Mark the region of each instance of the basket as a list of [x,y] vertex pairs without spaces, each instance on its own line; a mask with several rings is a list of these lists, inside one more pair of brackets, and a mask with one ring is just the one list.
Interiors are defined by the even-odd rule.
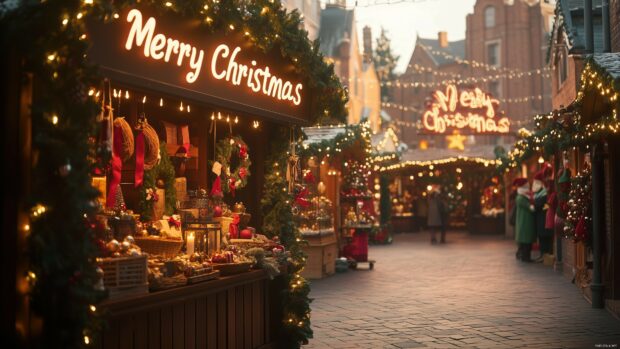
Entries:
[[213,263],[212,266],[214,270],[218,270],[221,276],[233,275],[249,271],[253,263],[247,262],[242,263]]
[[160,255],[166,257],[173,257],[177,255],[180,251],[183,245],[183,240],[165,239],[153,237],[135,237],[135,243],[145,252],[152,255]]
[[136,296],[148,293],[147,266],[147,255],[136,256],[113,258],[98,258],[97,262],[99,266],[103,271],[103,280],[105,288],[109,291],[109,299],[116,299],[131,296]]

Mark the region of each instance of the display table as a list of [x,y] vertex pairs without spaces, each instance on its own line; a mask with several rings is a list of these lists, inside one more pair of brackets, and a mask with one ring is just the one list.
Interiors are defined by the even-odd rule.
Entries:
[[309,243],[302,248],[307,257],[306,265],[301,273],[303,277],[310,279],[320,279],[335,273],[335,262],[338,255],[338,250],[336,237],[333,228],[327,230],[302,232],[302,237]]
[[109,326],[102,335],[101,348],[236,348],[265,348],[272,347],[276,329],[273,324],[276,317],[273,298],[276,293],[273,283],[262,269],[192,285],[156,292],[143,296],[103,302],[99,308],[108,313]]
[[391,217],[392,226],[395,233],[403,233],[416,232],[420,230],[421,226],[420,218],[415,216],[412,214],[393,214]]
[[470,234],[475,235],[505,235],[505,219],[503,214],[500,214],[494,217],[490,217],[479,215],[475,215],[470,217],[468,221],[468,230]]

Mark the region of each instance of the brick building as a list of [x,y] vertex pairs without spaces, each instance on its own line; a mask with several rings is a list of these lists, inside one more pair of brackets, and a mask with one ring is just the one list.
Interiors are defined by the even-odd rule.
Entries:
[[[444,81],[454,79],[463,87],[478,87],[490,93],[501,102],[500,108],[510,119],[514,125],[522,125],[534,114],[545,112],[551,110],[550,81],[543,71],[546,65],[546,56],[554,15],[554,1],[546,0],[478,0],[474,7],[474,12],[467,15],[466,40],[449,42],[447,33],[441,31],[436,39],[418,38],[407,69],[392,89],[393,106],[385,106],[402,127],[401,138],[411,146],[416,147],[421,137],[417,137],[417,130],[410,124],[418,122],[426,100]],[[478,143],[494,143],[499,141],[499,137],[485,136],[474,140]],[[437,137],[423,137],[430,139],[431,145],[442,146],[443,140]],[[530,72],[517,77],[516,72]],[[413,87],[407,83],[418,83]]]
[[[380,117],[381,110],[380,95],[380,84],[372,61],[370,57],[372,49],[368,46],[372,41],[370,28],[364,30],[364,39],[360,40],[357,34],[355,16],[355,10],[345,9],[343,2],[328,3],[321,13],[320,29],[319,34],[320,48],[326,59],[334,64],[334,70],[344,86],[348,87],[349,93],[349,100],[347,104],[349,124],[355,124],[365,119],[369,120],[372,132],[378,132],[381,124]],[[360,41],[365,42],[365,56],[360,49]]]

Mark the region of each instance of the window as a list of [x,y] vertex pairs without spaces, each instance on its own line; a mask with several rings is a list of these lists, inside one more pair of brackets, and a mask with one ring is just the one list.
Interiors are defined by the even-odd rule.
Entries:
[[485,23],[485,28],[491,28],[495,26],[495,8],[492,6],[487,6],[484,11]]
[[501,98],[502,94],[501,87],[501,82],[497,80],[495,81],[491,81],[489,85],[489,91],[495,99],[496,98]]
[[557,74],[558,74],[557,78],[558,84],[557,86],[558,90],[559,90],[564,82],[567,78],[567,69],[568,69],[567,65],[568,65],[566,52],[562,51],[561,53],[560,51],[559,58],[557,64]]
[[487,63],[490,65],[495,66],[499,66],[500,64],[500,43],[498,42],[490,42],[492,43],[487,43],[486,47],[487,49]]

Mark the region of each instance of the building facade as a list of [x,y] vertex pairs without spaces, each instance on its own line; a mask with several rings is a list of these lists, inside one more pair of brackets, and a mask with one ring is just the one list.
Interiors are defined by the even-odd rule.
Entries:
[[[502,0],[477,0],[473,13],[467,15],[466,39],[458,41],[450,41],[446,32],[439,32],[437,38],[418,38],[407,68],[392,88],[393,105],[385,104],[393,118],[401,125],[401,139],[415,148],[421,140],[431,145],[442,146],[445,140],[440,137],[419,136],[417,127],[426,101],[436,89],[443,87],[448,80],[466,88],[478,87],[500,101],[500,110],[514,125],[514,130],[527,123],[531,115],[549,111],[551,107],[551,84],[546,66],[546,56],[549,44],[549,34],[552,29],[554,14],[554,1]],[[500,137],[485,136],[476,138],[477,143],[495,143],[500,141]]]
[[[330,62],[334,64],[335,73],[339,76],[344,86],[348,87],[349,95],[349,101],[347,105],[349,114],[348,119],[348,124],[355,124],[365,120],[369,121],[373,132],[378,132],[381,124],[380,114],[381,110],[380,93],[380,83],[370,56],[362,54],[360,47],[361,41],[357,34],[354,10],[348,10],[340,4],[328,4],[321,12],[320,30],[319,37],[321,51]],[[366,37],[365,42],[372,42],[370,30],[364,30]],[[368,44],[365,48],[368,52]]]
[[289,11],[298,10],[303,17],[304,28],[308,33],[309,40],[314,40],[318,38],[319,32],[321,8],[319,0],[281,0],[282,6]]

